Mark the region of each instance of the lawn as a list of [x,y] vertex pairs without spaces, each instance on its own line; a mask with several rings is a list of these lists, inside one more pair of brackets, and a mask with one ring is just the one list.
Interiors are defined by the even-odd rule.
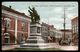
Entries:
[[6,50],[9,51],[62,51],[62,50],[55,48],[48,48],[44,49],[34,48],[14,48],[16,49]]

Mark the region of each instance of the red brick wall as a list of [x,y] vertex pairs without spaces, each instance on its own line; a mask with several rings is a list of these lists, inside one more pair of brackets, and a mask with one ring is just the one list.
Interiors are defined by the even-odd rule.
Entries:
[[25,27],[24,32],[28,32],[28,20],[25,25]]
[[27,37],[28,35],[28,22],[25,23],[25,26],[23,31],[22,28],[22,23],[23,21],[22,20],[18,20],[17,28],[18,26],[17,38],[20,43],[22,36],[23,33],[23,36]]
[[23,21],[22,20],[18,20],[17,29],[19,31],[29,32],[28,31],[28,20],[25,24],[24,30],[22,30],[22,23]]
[[[22,31],[22,20],[20,20],[18,19],[18,21],[17,21],[17,31],[20,31],[20,32],[17,32],[17,41],[20,41],[21,38],[22,38],[22,33],[27,38],[28,35],[28,24],[29,22],[28,21],[25,23],[24,31]],[[12,43],[15,43],[15,20],[14,17],[7,17],[11,19],[10,28],[8,30],[9,33],[10,33],[10,42],[12,44]],[[4,35],[2,35],[2,37],[3,39],[2,39],[2,43],[4,43],[5,39],[4,39]],[[2,21],[2,28],[4,28],[3,21]],[[4,30],[2,30],[2,34],[3,34]],[[21,31],[22,31],[22,32]]]
[[15,33],[11,31],[9,31],[10,35],[10,43],[15,43]]
[[17,35],[17,41],[20,42],[22,37],[21,35],[23,34],[20,32],[18,32]]
[[11,30],[15,30],[15,19],[13,18],[9,18],[11,19],[11,23],[10,26],[11,24],[10,28]]
[[[10,28],[7,30],[10,35],[10,43],[16,43],[14,42],[15,40],[15,31],[14,33],[15,27],[15,22],[14,18],[10,17],[4,17],[2,18],[7,18],[11,19]],[[4,37],[4,32],[5,28],[4,30],[4,24],[2,19],[2,30],[3,28],[2,32],[2,36],[3,40],[2,38],[2,44],[5,43],[5,38],[4,40],[5,35]],[[14,31],[11,31],[12,30]]]
[[17,20],[17,29],[18,31],[22,31],[21,27],[22,28],[21,24],[22,26],[21,22],[23,22],[21,20]]

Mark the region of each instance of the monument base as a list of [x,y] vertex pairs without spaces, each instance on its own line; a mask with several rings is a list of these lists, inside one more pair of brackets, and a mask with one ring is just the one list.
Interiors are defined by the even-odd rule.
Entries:
[[45,43],[44,42],[44,41],[41,36],[41,25],[39,24],[31,24],[30,27],[31,32],[30,35],[26,41],[26,43],[20,45],[20,48],[40,48],[41,49],[46,48],[47,44]]

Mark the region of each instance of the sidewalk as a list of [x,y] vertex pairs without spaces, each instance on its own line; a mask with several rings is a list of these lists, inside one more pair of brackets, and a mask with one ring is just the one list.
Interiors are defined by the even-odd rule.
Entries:
[[6,46],[2,46],[2,50],[8,50],[13,49],[20,46],[18,45],[4,45]]

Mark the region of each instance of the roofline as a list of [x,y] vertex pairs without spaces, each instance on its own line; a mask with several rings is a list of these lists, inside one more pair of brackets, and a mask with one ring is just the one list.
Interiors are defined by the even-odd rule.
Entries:
[[3,5],[1,6],[3,10],[7,10],[7,11],[15,13],[22,16],[26,17],[30,19],[30,17],[26,15],[24,14],[26,13],[22,13],[13,9]]
[[72,21],[77,18],[79,17],[77,15],[76,17],[72,19]]

